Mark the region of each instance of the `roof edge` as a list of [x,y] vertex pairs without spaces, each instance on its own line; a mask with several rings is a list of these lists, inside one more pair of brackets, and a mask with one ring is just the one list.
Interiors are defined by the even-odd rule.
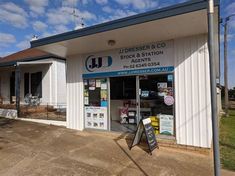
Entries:
[[[154,10],[139,14],[119,19],[99,24],[91,26],[85,28],[56,35],[40,39],[33,41],[30,42],[32,48],[63,41],[68,40],[75,38],[86,36],[94,34],[112,30],[138,24],[169,17],[183,14],[199,10],[206,9],[207,7],[207,0],[192,0],[187,2],[186,2],[159,9]],[[215,2],[215,6],[219,6],[219,0],[214,0]]]
[[18,62],[35,61],[40,60],[50,59],[49,58],[61,60],[65,61],[67,59],[65,59],[61,57],[49,54],[49,55],[34,57],[22,59],[17,60],[13,61],[5,62],[0,63],[0,68],[3,67],[8,67],[15,66],[17,63]]

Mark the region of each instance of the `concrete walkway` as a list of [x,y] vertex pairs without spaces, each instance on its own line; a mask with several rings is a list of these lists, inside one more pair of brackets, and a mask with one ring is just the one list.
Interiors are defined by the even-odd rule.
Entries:
[[123,136],[113,135],[96,134],[93,132],[80,132],[64,128],[28,122],[5,119],[0,119],[0,175],[9,176],[36,176],[40,175],[47,176],[73,176],[77,175],[86,176],[93,176],[97,175],[104,176],[118,175],[133,176],[172,176],[176,175],[183,176],[197,176],[201,175],[209,176],[213,173],[211,160],[209,156],[187,152],[180,150],[165,148],[161,147],[159,150],[155,150],[152,156],[146,153],[145,149],[138,147],[134,147],[130,152],[128,148],[128,142]]

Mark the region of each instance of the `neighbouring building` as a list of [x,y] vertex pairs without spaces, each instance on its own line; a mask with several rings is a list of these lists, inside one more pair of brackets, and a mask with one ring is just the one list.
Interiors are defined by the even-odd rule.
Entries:
[[[0,103],[5,104],[16,104],[16,89],[19,89],[20,104],[22,105],[26,104],[25,99],[25,95],[29,94],[33,96],[38,96],[40,99],[40,105],[49,105],[66,104],[66,66],[65,59],[62,58],[37,49],[28,49],[21,51],[2,58],[0,60]],[[17,74],[17,70],[19,70],[19,83],[17,88],[17,79],[16,81]]]
[[[67,88],[67,127],[78,130],[91,129],[124,132],[133,132],[140,120],[146,117],[150,117],[158,137],[175,140],[177,144],[199,147],[210,148],[212,141],[210,81],[208,43],[207,0],[195,0],[168,7],[100,24],[69,32],[33,41],[31,43],[32,48],[36,48],[61,57],[66,58],[67,70],[66,84]],[[214,43],[216,48],[215,53],[217,75],[219,79],[219,1],[215,0]]]

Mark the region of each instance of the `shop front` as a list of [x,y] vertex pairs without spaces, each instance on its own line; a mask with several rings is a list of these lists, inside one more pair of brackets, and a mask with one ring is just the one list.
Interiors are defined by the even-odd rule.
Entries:
[[122,132],[134,133],[140,120],[146,118],[150,117],[156,134],[166,135],[171,136],[175,136],[174,104],[175,100],[174,95],[174,66],[173,45],[173,41],[168,41],[158,42],[131,47],[96,53],[92,53],[83,56],[83,73],[84,95],[84,125],[86,129],[95,129]]
[[[149,117],[158,137],[174,139],[177,144],[198,147],[211,148],[212,135],[211,114],[210,77],[208,47],[207,1],[202,0],[195,0],[156,10],[96,25],[31,42],[31,46],[66,58],[67,70],[66,75],[67,97],[67,127],[72,129],[81,130],[91,129],[95,131],[104,130],[108,132],[113,131],[122,133],[133,133],[140,120]],[[215,63],[217,75],[219,79],[219,27],[219,1],[215,0],[214,32],[215,40]]]

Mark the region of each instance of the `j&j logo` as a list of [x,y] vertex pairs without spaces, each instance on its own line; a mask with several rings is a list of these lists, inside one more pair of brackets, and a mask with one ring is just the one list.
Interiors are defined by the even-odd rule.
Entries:
[[100,69],[101,68],[103,68],[108,67],[112,65],[112,57],[110,56],[94,57],[94,55],[91,55],[87,57],[85,64],[86,69],[90,72],[93,72]]

